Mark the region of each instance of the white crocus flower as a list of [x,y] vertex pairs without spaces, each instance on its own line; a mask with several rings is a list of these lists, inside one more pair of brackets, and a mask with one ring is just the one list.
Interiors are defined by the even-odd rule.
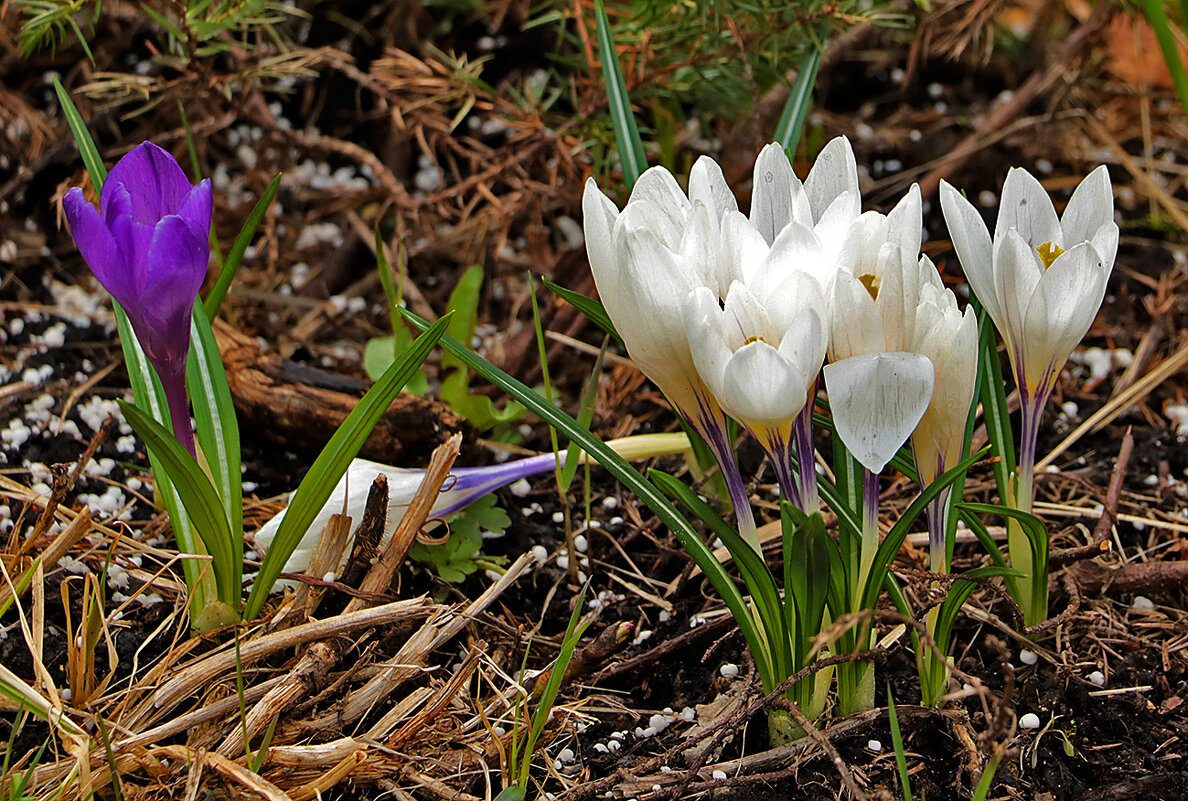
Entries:
[[738,208],[717,164],[705,156],[697,161],[690,175],[690,192],[686,197],[668,171],[656,166],[641,175],[623,212],[598,189],[593,179],[587,180],[583,200],[585,238],[592,272],[602,303],[623,340],[631,358],[707,441],[722,469],[738,519],[740,533],[758,547],[758,538],[748,497],[727,438],[725,416],[695,369],[681,313],[686,296],[701,286],[721,297],[731,280],[719,267],[718,251],[722,216]]
[[916,309],[924,283],[939,279],[932,264],[918,261],[922,237],[921,204],[918,186],[914,186],[888,215],[868,211],[852,223],[845,238],[831,296],[833,322],[829,358],[834,361],[869,353],[910,350],[908,343],[914,329]]
[[[937,280],[926,282],[921,290],[921,300],[917,308],[915,327],[907,349],[928,357],[934,367],[935,387],[932,400],[911,437],[911,441],[921,488],[926,487],[967,455],[962,452],[967,419],[976,389],[978,350],[978,326],[972,308],[967,307],[964,315],[959,311],[954,293],[942,286],[937,275]],[[928,508],[930,541],[931,570],[944,570],[946,508],[950,491],[946,489]],[[928,265],[930,275],[936,276],[936,271],[926,256],[920,260]]]
[[[985,308],[1004,340],[1022,403],[1017,475],[1005,501],[1016,509],[1031,511],[1036,447],[1042,411],[1068,357],[1090,327],[1100,307],[1117,251],[1120,230],[1113,220],[1113,194],[1107,170],[1104,165],[1093,171],[1076,189],[1060,218],[1041,184],[1024,169],[1012,168],[1005,180],[993,240],[978,211],[949,184],[940,183],[941,204],[954,246],[972,289]],[[1025,622],[1030,626],[1047,618],[1047,573],[1034,570],[1030,544],[1016,520],[1007,521],[1011,564],[1027,576],[1018,584]]]
[[[286,561],[282,573],[302,573],[308,567],[319,542],[322,531],[335,513],[346,515],[357,524],[362,518],[372,483],[380,474],[386,478],[388,486],[388,503],[384,529],[378,546],[382,552],[390,540],[425,476],[423,469],[395,467],[359,458],[352,461]],[[434,502],[430,514],[432,519],[445,519],[485,495],[527,477],[554,470],[565,462],[565,454],[547,453],[488,466],[454,468]],[[685,434],[644,434],[606,441],[606,445],[625,459],[634,460],[687,451],[691,447]],[[280,511],[257,531],[253,538],[257,546],[267,551],[272,544],[287,513],[287,508]],[[344,553],[334,573],[340,573],[349,554]],[[273,589],[278,590],[290,582],[280,581]]]
[[[692,292],[684,304],[684,317],[694,361],[703,380],[725,410],[751,431],[773,461],[782,490],[795,502],[816,504],[816,499],[802,499],[803,487],[795,476],[812,470],[811,450],[804,454],[810,462],[794,466],[795,451],[792,446],[795,420],[809,402],[827,347],[826,304],[818,282],[806,274],[792,271],[771,291],[760,296],[738,280],[732,284],[721,307],[717,296],[705,287]],[[772,269],[782,253],[796,252],[794,248],[783,250],[780,244],[785,237],[782,233],[768,260]]]
[[942,181],[940,189],[941,205],[959,259],[972,289],[1003,336],[1020,391],[1031,398],[1048,395],[1069,355],[1089,329],[1104,298],[1106,283],[1114,263],[1120,231],[1113,219],[1113,195],[1106,166],[1100,166],[1079,184],[1060,219],[1041,183],[1025,170],[1013,167],[1005,180],[993,241],[978,211],[954,187]]

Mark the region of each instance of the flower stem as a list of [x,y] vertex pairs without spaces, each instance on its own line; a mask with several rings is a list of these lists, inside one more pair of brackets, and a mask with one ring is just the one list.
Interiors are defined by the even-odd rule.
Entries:
[[[1021,406],[1021,431],[1016,479],[1009,505],[1016,510],[1031,513],[1034,496],[1034,479],[1039,423],[1051,389],[1042,389],[1029,399],[1024,393]],[[1019,580],[1020,594],[1019,602],[1023,610],[1025,624],[1031,626],[1047,618],[1047,575],[1038,575],[1034,563],[1031,543],[1019,522],[1013,519],[1008,519],[1008,543],[1012,566],[1026,575]]]
[[167,377],[162,374],[162,384],[169,409],[171,424],[174,435],[188,451],[192,455],[197,457],[191,422],[183,372],[177,377]]
[[818,510],[820,506],[813,437],[813,410],[816,393],[815,383],[805,406],[797,416],[793,425],[793,435],[798,464],[800,508],[808,515]]

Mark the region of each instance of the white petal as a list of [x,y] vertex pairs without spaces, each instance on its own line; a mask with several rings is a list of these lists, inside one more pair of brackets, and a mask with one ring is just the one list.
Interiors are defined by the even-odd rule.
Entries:
[[718,253],[720,238],[720,228],[718,222],[711,218],[710,212],[702,202],[696,202],[693,206],[686,224],[678,250],[682,258],[694,275],[694,281],[710,288],[717,292],[729,284],[729,277],[723,278]]
[[640,369],[675,403],[688,413],[694,403],[690,387],[697,381],[681,311],[685,299],[693,289],[688,272],[675,255],[668,251],[652,233],[645,229],[626,230],[616,241],[618,261],[622,265],[620,282],[621,318],[613,319],[632,358]]
[[947,182],[942,180],[940,184],[940,201],[946,224],[961,266],[974,294],[995,321],[999,321],[1002,316],[995,288],[992,240],[984,220],[972,204]]
[[683,305],[683,321],[694,364],[699,374],[713,395],[720,397],[723,389],[722,378],[723,371],[733,352],[724,325],[723,312],[719,307],[717,295],[704,287],[696,289],[688,295]]
[[[775,336],[774,326],[762,302],[752,294],[742,282],[734,282],[729,289],[724,304],[723,316],[727,327],[734,326],[743,341],[755,337],[767,338]],[[742,346],[742,341],[734,340],[731,346],[736,349]]]
[[912,259],[916,259],[920,252],[922,240],[922,203],[919,185],[914,183],[906,194],[887,216],[888,220],[889,237],[898,243]]
[[834,286],[834,297],[831,312],[831,330],[829,352],[831,360],[837,361],[855,356],[883,351],[885,343],[882,316],[874,301],[863,284],[848,273],[839,273]]
[[808,201],[800,181],[796,176],[782,146],[773,143],[764,147],[756,160],[754,168],[750,220],[769,246],[785,226],[794,220],[807,222],[806,218],[811,218]]
[[826,366],[823,371],[834,421],[842,441],[857,460],[873,473],[879,473],[907,440],[927,408],[933,392],[934,377],[932,364],[925,356],[912,353],[879,353],[842,360]]
[[752,287],[752,291],[763,301],[770,319],[776,330],[782,333],[795,325],[799,318],[806,315],[815,317],[820,323],[828,319],[828,308],[823,291],[818,281],[806,272],[794,269],[788,273],[783,280],[768,291],[760,291]]
[[1044,273],[1044,267],[1037,251],[1026,242],[1018,231],[1009,228],[1001,240],[995,239],[995,294],[999,300],[1002,319],[993,319],[1002,335],[1010,341],[1017,341],[1021,335],[1023,319],[1036,287]]
[[757,341],[738,349],[726,366],[723,377],[725,388],[719,398],[724,407],[734,416],[752,428],[788,426],[805,403],[807,396],[807,384],[799,372],[783,358],[775,348],[765,342]]
[[[1094,248],[1102,258],[1105,271],[1108,275],[1114,266],[1120,233],[1118,225],[1111,220],[1105,223],[1094,232],[1089,241],[1093,244]],[[1071,244],[1075,245],[1077,240],[1072,240]]]
[[839,136],[829,142],[818,156],[805,182],[805,190],[812,211],[814,223],[820,222],[827,208],[838,198],[846,194],[842,209],[847,217],[854,218],[860,214],[861,202],[856,161],[847,137]]
[[721,223],[719,252],[718,281],[720,287],[728,287],[731,281],[738,280],[748,283],[767,257],[769,249],[768,244],[745,216],[737,212],[727,212]]
[[725,179],[720,166],[712,159],[707,156],[701,156],[694,165],[690,173],[689,186],[689,200],[694,203],[698,201],[704,203],[714,219],[720,219],[725,212],[738,210],[737,200]]
[[852,222],[844,237],[838,259],[840,265],[839,269],[846,269],[854,276],[871,275],[879,275],[877,264],[880,251],[889,238],[888,220],[886,216],[873,211],[862,214]]
[[1015,229],[1033,249],[1049,242],[1061,247],[1065,244],[1061,227],[1051,200],[1037,179],[1024,169],[1011,167],[1004,184],[994,236],[996,242],[1011,228]]
[[648,169],[638,179],[631,194],[627,208],[642,202],[650,203],[660,215],[651,226],[656,234],[669,249],[675,250],[678,246],[691,205],[672,174],[662,167],[657,166]]
[[1104,297],[1106,286],[1106,276],[1101,259],[1091,244],[1083,243],[1068,251],[1055,260],[1042,277],[1027,309],[1022,344],[1024,351],[1028,384],[1038,381],[1049,368],[1058,372],[1092,324]]
[[603,303],[613,318],[616,314],[610,310],[617,307],[618,272],[613,243],[612,234],[619,213],[613,202],[602,193],[592,178],[586,182],[583,195],[583,219],[586,246],[594,280]]
[[[1065,246],[1070,247],[1084,241],[1090,241],[1099,229],[1107,223],[1113,223],[1114,200],[1108,172],[1106,166],[1102,165],[1089,174],[1080,184],[1074,192],[1061,218]],[[1103,259],[1108,256],[1107,252],[1098,250]],[[1112,262],[1112,257],[1107,260]]]
[[761,297],[766,298],[793,273],[811,274],[822,285],[827,281],[831,281],[833,273],[832,265],[825,264],[821,242],[813,230],[793,221],[780,232],[763,262],[751,277],[748,285]]
[[847,192],[838,196],[822,214],[814,227],[814,231],[821,243],[823,256],[820,268],[814,269],[815,273],[829,275],[829,280],[822,285],[828,290],[832,281],[832,277],[840,267],[841,255],[848,231],[860,215],[860,211],[850,200],[856,200],[858,196]]

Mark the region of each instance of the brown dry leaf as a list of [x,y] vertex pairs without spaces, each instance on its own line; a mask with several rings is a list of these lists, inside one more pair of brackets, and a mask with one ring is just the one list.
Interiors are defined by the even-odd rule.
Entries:
[[[1173,89],[1172,79],[1153,30],[1146,21],[1136,16],[1121,14],[1115,16],[1105,36],[1108,59],[1106,69],[1120,80],[1137,88],[1145,87],[1167,90]],[[1181,40],[1178,45],[1181,60],[1188,64],[1188,49]]]

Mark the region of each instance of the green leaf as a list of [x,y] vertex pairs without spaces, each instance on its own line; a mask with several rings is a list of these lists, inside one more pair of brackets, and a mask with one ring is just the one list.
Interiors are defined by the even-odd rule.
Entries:
[[319,455],[293,495],[286,514],[264,559],[249,596],[244,619],[254,620],[259,614],[284,565],[303,537],[307,529],[379,420],[405,384],[437,344],[451,320],[448,314],[439,321],[426,329],[405,355],[392,365],[351,411]]
[[535,746],[545,725],[549,720],[566,671],[582,635],[591,621],[581,622],[581,616],[587,591],[589,587],[588,580],[576,598],[562,643],[562,647],[554,664],[539,703],[534,711],[529,735],[526,741],[519,779],[526,785],[528,780],[530,764]]
[[186,381],[196,425],[196,440],[205,458],[232,535],[231,546],[235,557],[232,561],[233,576],[230,580],[239,588],[241,584],[243,545],[243,516],[240,438],[236,415],[221,356],[202,302],[195,300],[191,328],[191,344],[186,366]]
[[912,795],[910,787],[910,777],[907,769],[904,743],[899,725],[897,712],[889,684],[887,689],[888,705],[888,714],[894,752],[903,793],[904,801],[912,801]]
[[828,543],[829,537],[819,511],[807,516],[786,501],[781,501],[785,594],[785,606],[793,605],[796,614],[788,616],[795,622],[789,624],[794,650],[793,670],[799,670],[806,666],[807,656],[812,647],[812,639],[820,632],[823,616],[829,593],[831,564]]
[[[440,396],[456,412],[469,421],[481,432],[497,424],[509,422],[522,415],[524,409],[516,403],[508,403],[502,411],[496,408],[490,398],[484,395],[472,395],[469,389],[470,375],[464,364],[446,353],[442,357],[442,368],[448,375],[441,383]],[[455,314],[446,335],[463,343],[472,341],[477,326],[478,306],[483,278],[483,269],[474,265],[465,272],[452,292],[448,301],[448,308]]]
[[1188,114],[1188,75],[1180,55],[1175,32],[1168,17],[1163,0],[1141,0],[1141,4],[1156,38],[1184,111]]
[[[600,349],[594,365],[584,387],[579,402],[578,424],[585,428],[589,428],[593,417],[606,349],[606,337]],[[580,463],[580,447],[572,440],[567,447],[564,465],[560,468],[559,484],[563,491],[567,491],[575,477]]]
[[[665,494],[681,503],[708,526],[723,542],[741,571],[744,582],[752,598],[763,625],[765,650],[752,648],[766,693],[793,673],[790,635],[775,580],[761,556],[707,504],[689,488],[673,476],[652,468],[647,475]],[[771,661],[765,665],[761,659],[764,655]]]
[[187,512],[212,559],[219,599],[234,609],[239,609],[243,589],[236,581],[242,562],[237,570],[233,535],[224,513],[223,505],[214,487],[195,459],[167,428],[141,409],[120,399],[120,407],[125,417],[151,451],[156,453],[173,487],[178,493]]
[[460,582],[479,567],[473,559],[482,549],[482,531],[503,532],[510,524],[510,519],[505,511],[497,505],[497,499],[493,493],[481,497],[461,511],[451,517],[448,523],[449,535],[445,542],[433,545],[415,544],[409,550],[409,557],[433,568],[443,580],[454,583]]
[[629,192],[646,167],[646,157],[614,45],[613,35],[603,0],[595,0],[595,12],[597,33],[604,83],[626,185]]
[[541,280],[551,290],[580,311],[606,333],[610,335],[622,348],[623,341],[601,302],[559,285],[547,278],[542,276]]
[[984,456],[988,449],[983,449],[969,457],[939,477],[914,500],[904,512],[880,545],[876,552],[863,594],[863,598],[860,609],[873,609],[884,582],[884,578],[891,563],[900,549],[911,527],[929,503],[971,466]]
[[204,306],[207,316],[212,319],[217,315],[218,311],[241,264],[243,257],[267,211],[271,205],[279,189],[282,175],[278,173],[253,208],[236,238],[210,291],[204,301]]
[[[979,309],[979,361],[985,365],[980,390],[984,421],[993,456],[998,458],[992,465],[1000,496],[1004,502],[1010,497],[1010,477],[1016,470],[1015,451],[1004,382],[993,322],[984,309]],[[978,303],[971,293],[971,303]]]
[[774,135],[774,140],[782,145],[791,161],[797,148],[805,119],[812,105],[812,91],[820,65],[821,53],[820,48],[812,47],[805,56],[783,110]]
[[1046,528],[1042,520],[1033,514],[1020,510],[998,505],[975,503],[963,503],[959,505],[961,510],[974,514],[988,514],[1016,520],[1019,524],[1029,543],[1032,556],[1033,577],[1043,577],[1043,584],[1038,586],[1046,588],[1046,582],[1049,569],[1049,540]]
[[[97,148],[81,115],[56,75],[51,80],[71,132],[96,191],[100,191],[107,177],[107,171]],[[80,35],[79,39],[85,43],[85,39]]]
[[[745,600],[713,553],[675,508],[656,487],[646,480],[627,462],[569,416],[546,401],[536,392],[465,347],[450,338],[442,337],[442,346],[461,359],[473,370],[520,402],[528,409],[578,442],[581,447],[648,506],[679,540],[722,598],[738,622],[753,651],[761,654],[763,642],[759,636]],[[419,330],[428,327],[428,323],[406,309],[401,311]]]
[[937,646],[941,653],[947,654],[951,640],[952,630],[958,613],[972,592],[978,585],[978,581],[994,577],[1010,577],[1015,578],[1024,576],[1023,572],[1007,567],[987,566],[969,570],[960,577],[954,580],[938,612],[934,638]]

